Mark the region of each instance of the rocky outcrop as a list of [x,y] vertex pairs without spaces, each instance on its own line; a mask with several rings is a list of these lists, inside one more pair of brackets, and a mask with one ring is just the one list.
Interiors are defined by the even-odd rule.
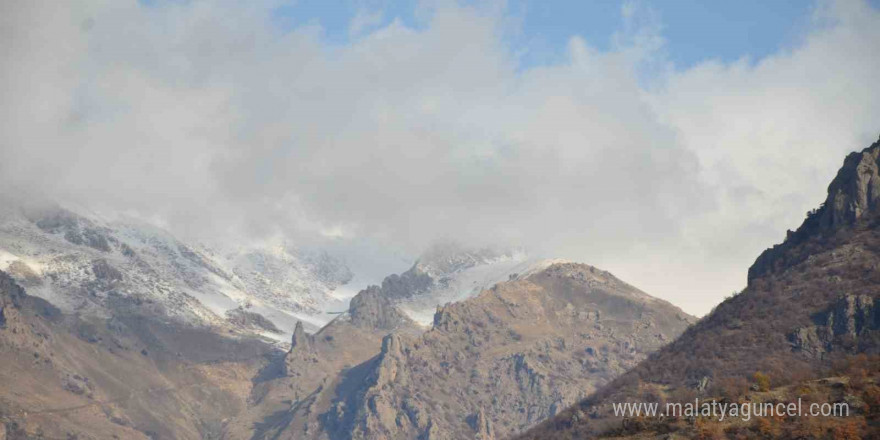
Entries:
[[311,351],[311,344],[310,337],[306,334],[303,326],[300,320],[295,324],[295,329],[292,336],[290,352],[297,351]]
[[359,404],[363,402],[367,404],[348,409],[357,411],[351,435],[353,439],[394,438],[403,432],[407,438],[430,438],[430,431],[433,424],[430,418],[421,422],[418,415],[426,413],[425,408],[410,400],[404,409],[404,400],[395,395],[394,388],[408,385],[406,366],[407,359],[404,352],[403,343],[400,336],[391,333],[383,339],[381,352],[371,372],[367,377],[366,388],[363,392],[363,396],[354,401]]
[[880,141],[860,152],[851,154],[845,159],[844,164],[828,188],[828,196],[822,208],[815,214],[818,227],[822,229],[831,229],[849,226],[854,224],[863,217],[877,212],[877,208],[880,203]]
[[0,306],[7,307],[7,306],[20,307],[25,296],[24,290],[16,283],[14,279],[4,272],[0,270]]
[[18,312],[17,309],[21,307],[24,296],[24,291],[11,277],[4,272],[0,271],[0,330],[5,329],[9,320],[10,322]]
[[880,139],[874,144],[860,152],[853,152],[845,158],[843,166],[829,185],[826,199],[819,208],[808,213],[805,221],[795,232],[788,231],[785,242],[764,251],[749,270],[748,277],[750,281],[773,271],[788,267],[809,257],[809,253],[791,254],[792,249],[812,239],[852,227],[863,219],[878,216],[880,203]]
[[829,309],[817,317],[820,324],[799,328],[789,336],[793,349],[811,357],[823,358],[826,353],[836,350],[855,352],[876,352],[880,350],[880,346],[874,346],[878,337],[877,333],[880,328],[880,309],[875,298],[865,295],[843,295]]
[[306,333],[301,322],[297,321],[292,337],[290,349],[284,358],[285,374],[289,376],[299,376],[308,372],[304,371],[309,368],[311,364],[317,363],[318,359],[312,345],[312,337]]
[[370,286],[370,287],[358,293],[351,301],[349,307],[349,316],[353,325],[364,328],[368,328],[386,330],[392,330],[411,321],[396,308],[393,300],[387,294],[386,290],[377,286]]
[[267,332],[275,334],[279,334],[283,332],[270,320],[258,313],[248,310],[243,307],[239,307],[225,313],[227,320],[234,325],[243,328],[252,330],[258,332]]

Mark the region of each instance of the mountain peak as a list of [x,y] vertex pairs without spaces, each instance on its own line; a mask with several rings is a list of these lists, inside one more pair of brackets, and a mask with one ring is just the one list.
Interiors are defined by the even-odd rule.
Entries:
[[308,349],[309,345],[308,335],[305,332],[303,325],[301,321],[297,321],[295,327],[292,337],[291,344],[291,350],[296,349],[297,347],[301,347],[298,349]]
[[784,242],[764,251],[749,270],[748,277],[749,281],[773,271],[778,265],[787,266],[801,259],[787,254],[790,249],[809,240],[832,234],[853,227],[867,219],[880,214],[880,138],[875,143],[861,151],[850,153],[845,159],[843,165],[829,185],[826,198],[819,208],[809,212],[801,226],[795,231],[789,231]]
[[829,186],[826,200],[821,208],[816,211],[818,226],[823,229],[831,229],[853,225],[860,219],[872,213],[876,213],[877,208],[880,203],[880,139],[874,144],[860,152],[854,152],[847,156],[842,167]]

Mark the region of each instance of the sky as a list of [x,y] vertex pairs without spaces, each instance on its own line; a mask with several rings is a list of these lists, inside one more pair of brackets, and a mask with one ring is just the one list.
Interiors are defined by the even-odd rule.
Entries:
[[747,269],[761,251],[781,241],[820,201],[846,153],[869,146],[880,133],[880,15],[876,1],[617,2],[392,0],[315,1],[151,0],[76,0],[67,2],[11,0],[0,4],[0,48],[4,61],[0,94],[0,188],[4,192],[139,216],[189,238],[255,241],[280,236],[296,244],[328,248],[347,257],[404,269],[401,254],[413,258],[434,241],[450,239],[476,246],[524,246],[537,255],[581,261],[610,271],[623,280],[700,316],[745,284]]
[[[513,0],[502,4],[489,4],[491,8],[502,9],[506,20],[513,25],[506,29],[505,40],[523,68],[565,61],[567,41],[573,36],[580,36],[597,49],[605,51],[612,48],[615,33],[620,30],[623,7],[645,9],[662,24],[662,35],[667,43],[669,61],[680,67],[690,67],[699,62],[711,59],[733,61],[743,57],[761,58],[797,42],[809,19],[813,4],[802,0],[719,2],[685,0],[644,2],[553,0]],[[425,20],[417,12],[422,1],[342,1],[302,0],[281,5],[272,13],[280,27],[291,28],[311,24],[320,24],[325,41],[334,44],[347,44],[370,30],[387,25],[396,19],[409,27],[422,28]],[[471,5],[481,5],[476,2],[466,2]]]

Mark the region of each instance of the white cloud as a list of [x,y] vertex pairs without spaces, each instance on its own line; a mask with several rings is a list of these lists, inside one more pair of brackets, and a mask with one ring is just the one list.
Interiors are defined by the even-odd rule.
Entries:
[[[398,21],[376,29],[368,27],[348,45],[326,46],[314,24],[287,33],[273,27],[268,14],[275,2],[201,1],[145,7],[136,2],[4,2],[3,69],[0,166],[5,191],[34,191],[92,206],[136,211],[163,219],[185,234],[286,234],[298,241],[369,240],[414,253],[433,239],[452,236],[466,241],[522,243],[548,255],[571,258],[606,267],[628,281],[699,314],[745,283],[745,270],[761,250],[780,240],[818,201],[846,152],[866,145],[877,137],[880,93],[877,86],[880,19],[870,7],[858,2],[831,3],[817,10],[817,24],[799,47],[755,62],[704,63],[680,72],[666,68],[660,24],[631,7],[613,51],[601,52],[574,36],[566,63],[519,71],[512,51],[500,39],[507,21],[494,10],[433,3],[424,29],[409,29]],[[645,62],[655,76],[644,82]]]

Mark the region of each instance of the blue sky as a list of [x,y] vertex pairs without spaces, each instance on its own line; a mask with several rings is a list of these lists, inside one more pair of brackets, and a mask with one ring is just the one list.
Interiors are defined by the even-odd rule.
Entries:
[[[783,49],[796,46],[810,25],[810,14],[816,3],[804,0],[754,0],[724,1],[678,0],[629,2],[617,1],[538,0],[509,0],[504,11],[514,29],[506,39],[512,51],[519,54],[522,67],[553,63],[563,58],[567,42],[573,35],[581,36],[592,46],[602,50],[608,50],[613,43],[613,36],[623,25],[622,8],[625,3],[634,4],[647,11],[661,26],[669,59],[678,69],[687,68],[704,60],[713,59],[727,62],[746,57],[753,61]],[[346,0],[330,2],[323,0],[296,0],[274,11],[279,25],[287,29],[309,24],[321,25],[327,42],[342,44],[351,41],[350,26],[358,14],[370,13],[377,18],[373,26],[383,26],[396,19],[413,28],[420,27],[417,0]],[[880,7],[880,0],[870,0],[874,8]]]

